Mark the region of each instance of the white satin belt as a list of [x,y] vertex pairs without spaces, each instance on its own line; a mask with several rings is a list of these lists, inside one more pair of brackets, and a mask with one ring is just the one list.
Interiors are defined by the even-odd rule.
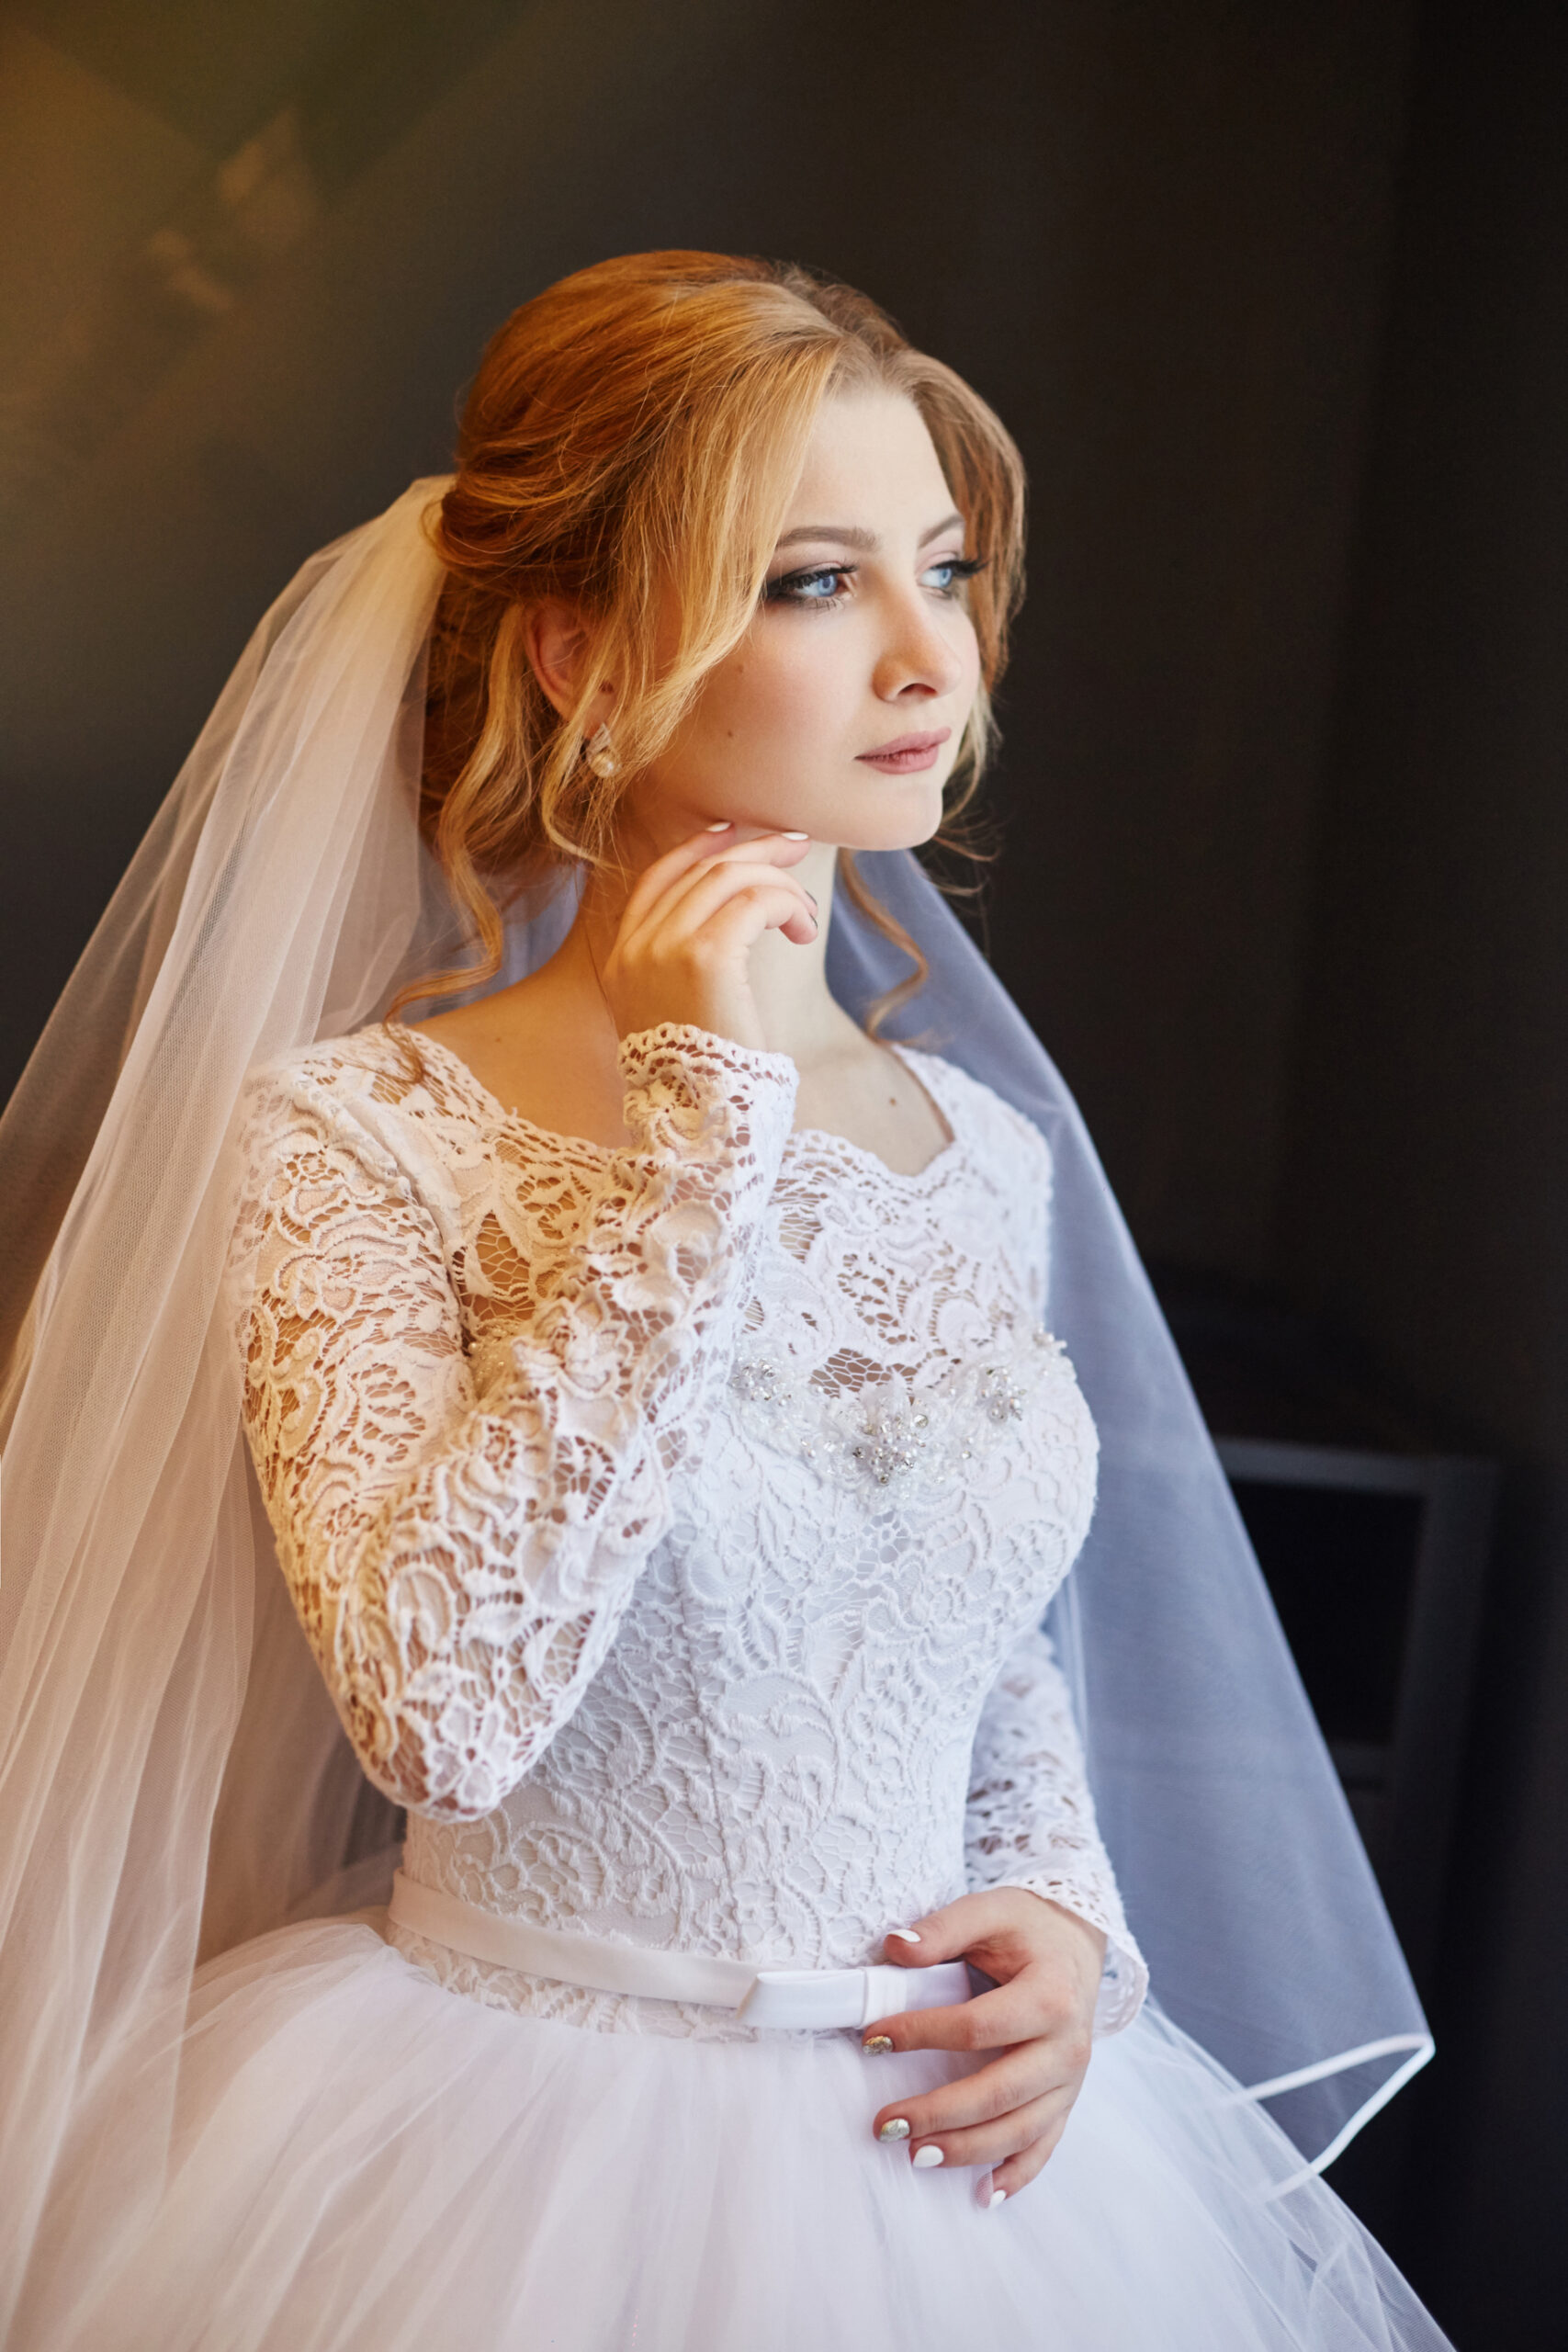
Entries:
[[776,2030],[858,2029],[904,2010],[955,2005],[971,1997],[970,1971],[962,1960],[910,1970],[886,1964],[827,1971],[762,1969],[742,1961],[635,1947],[584,1934],[535,1927],[412,1881],[399,1870],[394,1880],[389,1919],[410,1932],[470,1957],[524,1973],[604,1992],[718,2007],[736,2012],[750,2025]]

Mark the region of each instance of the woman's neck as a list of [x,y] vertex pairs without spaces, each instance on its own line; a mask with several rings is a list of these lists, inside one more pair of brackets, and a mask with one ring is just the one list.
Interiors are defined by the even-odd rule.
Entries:
[[[558,952],[530,977],[470,1005],[437,1014],[422,1025],[459,1057],[500,1104],[545,1129],[613,1147],[626,1141],[617,1029],[600,977],[618,928],[628,888],[596,875],[586,888],[572,928]],[[806,947],[767,933],[751,951],[750,977],[766,1047],[792,1057],[799,1073],[797,1125],[844,1136],[901,1173],[923,1168],[948,1138],[942,1117],[911,1070],[864,1034],[832,998],[826,982],[825,947],[834,880],[835,852],[824,845],[813,848],[795,870],[819,902],[821,920],[817,941]]]

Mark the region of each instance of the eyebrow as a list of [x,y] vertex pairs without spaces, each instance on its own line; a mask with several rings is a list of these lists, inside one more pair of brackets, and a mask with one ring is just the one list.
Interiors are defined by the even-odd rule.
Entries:
[[[775,544],[777,551],[804,542],[828,542],[851,548],[863,552],[874,552],[880,543],[876,534],[857,526],[829,525],[801,526],[782,535]],[[964,519],[955,510],[926,530],[916,544],[922,548],[955,526],[963,530]]]

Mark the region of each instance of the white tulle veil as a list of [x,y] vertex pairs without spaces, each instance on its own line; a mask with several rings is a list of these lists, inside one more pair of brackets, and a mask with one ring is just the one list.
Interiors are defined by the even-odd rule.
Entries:
[[[289,1611],[248,1464],[223,1273],[236,1193],[235,1109],[252,1065],[377,1017],[402,982],[452,957],[460,936],[415,821],[426,640],[442,575],[421,519],[445,484],[428,481],[306,565],[262,623],[86,951],[0,1125],[0,1341],[11,1348],[0,1422],[0,2336],[23,2303],[31,2255],[73,2267],[84,2299],[134,2239],[158,2194],[190,1978],[199,1954],[355,1895],[354,1860],[386,1836]],[[912,857],[867,858],[866,877],[924,948],[932,974],[904,1023],[1021,1107],[1048,1135],[1056,1164],[1050,1321],[1073,1355],[1102,1435],[1101,1494],[1092,1536],[1054,1623],[1080,1697],[1099,1813],[1162,2005],[1257,2096],[1270,2098],[1308,2162],[1323,2162],[1430,2051],[1414,1991],[1177,1355],[1070,1097],[1040,1046]],[[853,1011],[904,974],[897,950],[842,903],[829,944],[831,985]],[[513,923],[504,981],[541,960],[570,911],[567,899]]]

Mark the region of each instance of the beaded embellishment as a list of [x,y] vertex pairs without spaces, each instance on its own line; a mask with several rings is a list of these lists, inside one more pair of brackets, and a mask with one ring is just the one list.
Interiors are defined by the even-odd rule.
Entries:
[[1064,1343],[1036,1326],[1024,1342],[1004,1358],[954,1365],[947,1375],[919,1390],[890,1375],[853,1389],[828,1392],[770,1360],[742,1357],[733,1367],[729,1385],[750,1432],[846,1484],[884,1488],[907,1483],[931,1488],[953,1483],[1018,1420],[1049,1374],[1066,1363]]

